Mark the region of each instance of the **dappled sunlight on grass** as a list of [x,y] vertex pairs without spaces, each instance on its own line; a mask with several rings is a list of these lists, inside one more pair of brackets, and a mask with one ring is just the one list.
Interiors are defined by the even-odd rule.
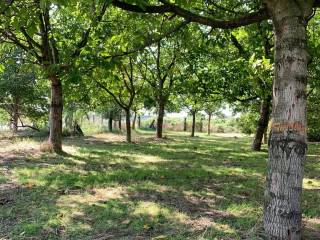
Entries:
[[[4,143],[6,147],[1,153],[0,172],[5,174],[0,179],[0,186],[4,186],[1,196],[9,199],[8,204],[0,206],[0,237],[13,238],[26,237],[44,239],[146,239],[156,238],[172,240],[193,239],[253,239],[260,236],[267,151],[256,152],[250,151],[250,138],[210,136],[203,134],[196,138],[191,138],[181,133],[167,133],[168,138],[162,141],[155,141],[151,135],[135,132],[136,143],[130,144],[123,142],[123,135],[103,134],[80,138],[67,138],[63,149],[67,153],[61,156],[38,152],[39,142],[31,140],[10,141]],[[317,145],[311,143],[305,174],[303,198],[303,214],[308,228],[315,232],[318,227],[320,192],[320,167]],[[311,236],[307,239],[317,239]]]

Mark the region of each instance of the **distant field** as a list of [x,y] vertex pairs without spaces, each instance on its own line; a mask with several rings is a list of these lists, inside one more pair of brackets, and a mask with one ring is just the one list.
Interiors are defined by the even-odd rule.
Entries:
[[[135,144],[128,144],[123,141],[125,136],[113,134],[102,134],[81,138],[69,138],[64,141],[65,156],[39,152],[39,142],[33,139],[0,140],[0,239],[94,239],[98,240],[109,239],[169,239],[173,240],[196,239],[218,239],[222,240],[241,239],[264,239],[262,227],[263,193],[267,155],[266,146],[262,152],[251,152],[250,147],[250,138],[232,134],[220,134],[209,137],[204,134],[191,138],[182,133],[168,133],[165,140],[158,141],[145,131],[135,134]],[[319,144],[310,144],[305,173],[303,203],[304,239],[311,240],[320,239],[320,153]]]

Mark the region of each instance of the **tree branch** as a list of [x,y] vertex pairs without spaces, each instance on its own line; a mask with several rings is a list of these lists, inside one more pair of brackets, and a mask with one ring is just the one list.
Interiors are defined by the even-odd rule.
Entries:
[[106,56],[105,59],[115,58],[124,56],[128,55],[142,51],[146,48],[154,44],[159,42],[163,39],[167,38],[168,37],[172,34],[178,31],[191,22],[187,20],[185,20],[176,26],[171,29],[167,32],[160,36],[155,38],[151,38],[147,40],[146,40],[144,44],[134,49],[114,55]]
[[73,53],[72,52],[71,57],[78,57],[80,54],[82,49],[87,45],[89,38],[91,32],[94,27],[95,26],[99,23],[100,23],[109,5],[109,0],[106,0],[103,5],[101,10],[99,14],[95,19],[91,25],[83,34],[81,39],[77,45],[77,47]]
[[268,19],[269,17],[265,8],[262,8],[256,12],[245,15],[241,17],[229,20],[220,20],[194,13],[188,10],[182,8],[176,5],[170,3],[164,0],[159,0],[164,4],[160,5],[149,5],[141,7],[137,5],[129,4],[122,1],[117,0],[113,0],[112,3],[115,6],[124,10],[140,13],[166,13],[170,12],[182,17],[191,22],[195,22],[215,28],[230,29],[248,25]]

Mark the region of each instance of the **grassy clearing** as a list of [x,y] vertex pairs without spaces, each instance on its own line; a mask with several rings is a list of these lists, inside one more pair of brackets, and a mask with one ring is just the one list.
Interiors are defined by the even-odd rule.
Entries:
[[[102,134],[84,138],[66,139],[64,149],[68,154],[61,156],[39,153],[35,140],[11,141],[2,140],[0,154],[0,239],[159,239],[178,240],[190,239],[264,239],[261,227],[263,202],[264,175],[267,156],[266,150],[259,153],[250,151],[250,138],[215,136],[209,137],[201,135],[192,139],[182,134],[170,133],[167,140],[157,141],[151,138],[150,133],[144,132],[137,135],[135,144],[123,143],[123,136],[108,134]],[[303,212],[305,228],[305,239],[320,239],[320,175],[319,144],[310,144],[304,184]]]

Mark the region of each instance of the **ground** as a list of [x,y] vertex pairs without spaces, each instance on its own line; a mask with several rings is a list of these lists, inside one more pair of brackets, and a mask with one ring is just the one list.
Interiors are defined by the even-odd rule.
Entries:
[[[251,138],[228,135],[217,135],[208,137],[204,133],[194,139],[179,133],[168,133],[165,140],[154,140],[150,134],[142,133],[136,135],[134,144],[123,143],[124,137],[116,134],[102,134],[81,138],[69,138],[64,140],[65,156],[39,152],[40,139],[22,139],[0,140],[0,239],[86,239],[90,240],[117,239],[169,239],[173,240],[196,239],[264,239],[262,228],[263,194],[267,155],[266,146],[262,152],[251,152],[250,147]],[[304,182],[303,207],[304,240],[320,239],[320,150],[318,144],[310,144]]]

